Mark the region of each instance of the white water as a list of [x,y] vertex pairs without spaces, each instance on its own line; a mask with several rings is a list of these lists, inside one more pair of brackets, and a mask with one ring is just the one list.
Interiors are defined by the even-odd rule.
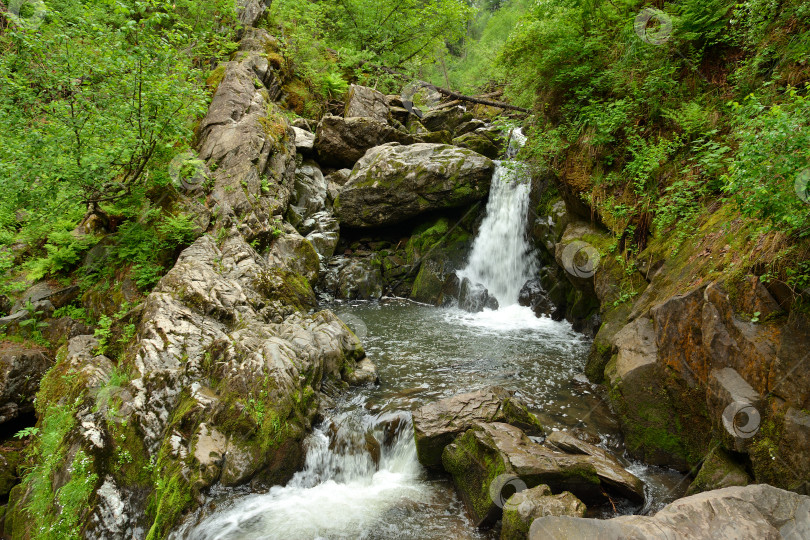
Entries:
[[[424,504],[430,501],[433,490],[421,480],[422,469],[417,459],[409,417],[403,413],[391,413],[377,417],[363,413],[363,397],[357,396],[355,405],[314,431],[307,441],[308,447],[305,467],[285,487],[275,486],[268,493],[247,495],[229,503],[195,527],[177,532],[179,537],[204,540],[223,539],[265,539],[362,538],[365,531],[379,530],[379,523],[390,509],[405,502]],[[365,446],[365,432],[370,432],[377,440],[382,442],[379,465],[375,464]],[[394,436],[389,435],[389,444],[385,446],[386,428],[393,421],[396,427]]]
[[[532,254],[527,232],[527,220],[530,198],[530,177],[524,164],[514,161],[496,162],[496,168],[492,181],[486,213],[478,235],[473,244],[471,253],[466,267],[457,273],[460,278],[467,278],[474,283],[481,283],[496,297],[501,307],[517,304],[519,292],[524,283],[535,276],[537,269],[536,259]],[[510,154],[514,152],[515,147],[523,144],[525,138],[518,128],[512,132]]]

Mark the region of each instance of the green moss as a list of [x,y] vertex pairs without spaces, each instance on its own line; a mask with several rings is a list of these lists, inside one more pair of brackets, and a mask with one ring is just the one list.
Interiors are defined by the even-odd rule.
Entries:
[[306,311],[315,306],[316,302],[314,291],[305,277],[291,271],[278,268],[270,268],[258,276],[253,284],[257,291],[270,300],[279,301],[282,305],[295,307],[298,311]]
[[213,70],[210,73],[206,79],[206,84],[212,94],[215,94],[224,77],[227,68],[227,64],[223,63],[218,66]]

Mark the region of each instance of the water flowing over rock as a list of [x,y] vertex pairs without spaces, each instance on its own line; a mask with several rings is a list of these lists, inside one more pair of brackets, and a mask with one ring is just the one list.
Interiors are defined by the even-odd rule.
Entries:
[[338,199],[335,203],[335,211],[342,225],[360,228],[376,227],[396,224],[430,211],[463,207],[479,200],[486,196],[490,183],[494,166],[491,160],[472,151],[445,145],[420,143],[406,146],[391,144],[379,146],[371,150],[356,164],[348,181],[342,188]]
[[528,172],[519,163],[499,162],[493,176],[486,217],[474,242],[467,266],[457,274],[462,278],[469,278],[472,283],[481,283],[497,300],[501,307],[517,304],[519,292],[523,284],[534,276],[537,270],[536,260],[532,255],[526,232],[526,218],[528,214],[529,192]]
[[737,539],[743,538],[758,539],[800,539],[810,537],[810,498],[766,485],[757,485],[746,487],[733,487],[700,494],[681,499],[668,505],[653,516],[623,516],[607,520],[602,520],[568,517],[545,517],[537,519],[532,523],[529,536],[531,540],[586,538],[598,538],[607,540],[661,538],[685,538],[698,540]]

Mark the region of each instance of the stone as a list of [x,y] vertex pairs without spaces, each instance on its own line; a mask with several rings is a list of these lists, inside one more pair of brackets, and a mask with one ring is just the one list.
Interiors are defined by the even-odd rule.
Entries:
[[365,300],[381,298],[383,293],[383,280],[379,266],[372,263],[371,259],[359,259],[342,259],[330,261],[330,268],[324,277],[322,287],[325,291],[329,292],[339,299],[355,300],[356,299]]
[[355,386],[359,386],[379,383],[379,378],[377,373],[377,369],[373,362],[367,358],[366,358],[356,364],[353,370],[344,374],[344,378],[348,384]]
[[553,495],[550,488],[542,484],[533,488],[520,491],[511,496],[504,504],[500,540],[526,540],[531,524],[535,519],[547,516],[561,516],[584,517],[587,508],[582,502],[569,492]]
[[514,425],[524,429],[530,434],[535,435],[543,434],[544,430],[535,416],[529,412],[523,401],[516,397],[514,392],[497,386],[459,395],[422,406],[413,412],[414,434],[419,461],[426,467],[437,468],[441,466],[443,448],[454,440],[456,436],[472,427],[477,422],[502,422]]
[[329,212],[324,211],[313,214],[310,219],[312,223],[312,227],[306,226],[306,240],[309,241],[321,260],[327,260],[332,257],[339,240],[339,234],[340,232],[338,220]]
[[703,462],[698,473],[686,492],[687,496],[702,492],[736,486],[746,486],[752,483],[751,478],[740,465],[734,462],[727,452],[720,448],[715,448],[706,458]]
[[550,316],[554,310],[554,306],[552,304],[543,288],[541,280],[536,278],[528,281],[524,284],[519,293],[518,303],[522,306],[530,307],[537,317]]
[[237,0],[236,4],[240,25],[247,27],[252,27],[262,16],[272,0]]
[[291,208],[295,206],[297,219],[288,219],[293,226],[297,226],[315,213],[322,211],[326,208],[328,185],[318,165],[312,161],[306,161],[296,169],[294,188],[290,200]]
[[553,432],[547,437],[546,442],[566,453],[590,456],[597,469],[597,473],[601,482],[612,487],[614,491],[622,494],[627,498],[637,500],[644,500],[644,486],[641,480],[625,469],[623,464],[615,457],[605,450],[594,445],[581,440],[569,433],[564,431]]
[[310,285],[315,285],[318,280],[320,268],[320,261],[319,254],[309,240],[303,237],[294,230],[281,234],[272,244],[266,255],[267,261],[273,266],[299,274],[305,278]]
[[33,304],[42,301],[50,301],[54,308],[57,309],[71,303],[79,297],[81,291],[79,286],[56,287],[44,281],[38,283],[27,289],[19,299],[14,304],[11,310],[12,313],[22,310],[29,300]]
[[611,462],[590,456],[558,453],[532,441],[519,428],[503,423],[479,423],[444,448],[442,462],[446,471],[453,475],[454,482],[476,526],[483,526],[494,523],[501,515],[499,492],[505,489],[509,483],[522,485],[531,488],[545,483],[554,492],[568,491],[586,503],[601,503],[607,500],[608,492],[639,502],[644,501],[643,486],[638,492],[638,479],[631,485],[613,482],[621,474]]
[[3,342],[0,346],[0,424],[14,419],[20,416],[34,411],[34,401],[42,377],[53,364],[53,360],[44,349],[30,348],[21,345]]
[[368,228],[398,224],[424,213],[466,206],[487,196],[495,164],[489,159],[469,150],[443,145],[420,143],[407,146],[388,144],[370,150],[356,165],[349,180],[343,187],[335,204],[335,212],[342,225],[359,228]]
[[282,112],[272,102],[281,95],[281,84],[276,72],[269,67],[264,48],[274,43],[265,30],[248,29],[257,38],[250,43],[259,50],[250,50],[236,56],[237,60],[224,64],[224,76],[213,97],[207,115],[200,124],[198,154],[200,161],[218,164],[214,173],[202,166],[198,184],[202,187],[206,178],[214,183],[207,201],[217,219],[218,227],[238,226],[240,232],[248,242],[258,239],[266,241],[271,238],[276,227],[275,216],[282,216],[286,210],[295,181],[295,134]]
[[680,499],[668,505],[653,516],[625,516],[604,520],[557,516],[542,517],[532,522],[529,533],[529,540],[592,538],[608,540],[640,540],[648,538],[679,538],[700,540],[741,539],[800,539],[810,537],[810,498],[762,484],[744,487],[732,487],[703,493]]
[[307,156],[312,155],[314,152],[315,135],[312,133],[298,127],[292,126],[294,136],[296,151],[301,154]]
[[493,159],[498,159],[503,155],[504,151],[503,143],[499,145],[484,133],[475,132],[471,132],[452,139],[452,144],[456,146],[469,149]]
[[353,83],[350,87],[345,100],[344,118],[363,117],[370,118],[381,123],[387,123],[389,111],[385,95],[371,88],[354,84]]
[[431,110],[425,113],[421,119],[421,123],[430,131],[437,131],[446,130],[452,132],[461,124],[465,121],[472,119],[470,114],[469,117],[463,107],[457,106],[448,108]]
[[315,148],[318,158],[318,162],[323,166],[338,168],[352,168],[369,149],[391,142],[398,142],[404,144],[410,144],[414,142],[413,136],[403,133],[384,123],[365,117],[345,118],[327,115],[321,120],[316,131]]
[[480,283],[473,283],[466,277],[461,280],[458,293],[458,307],[463,310],[474,313],[481,312],[486,308],[492,310],[497,310],[499,306],[496,298],[490,295],[487,289]]

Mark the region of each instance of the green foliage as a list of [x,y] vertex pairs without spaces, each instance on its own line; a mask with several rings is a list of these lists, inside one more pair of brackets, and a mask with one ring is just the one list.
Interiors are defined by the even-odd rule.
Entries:
[[807,180],[802,179],[810,167],[810,100],[792,88],[787,91],[784,102],[766,107],[757,96],[751,95],[742,103],[733,103],[736,130],[739,147],[728,173],[724,178],[726,185],[723,189],[738,206],[744,215],[766,220],[775,228],[800,236],[810,235],[810,205],[802,198],[807,198]]

